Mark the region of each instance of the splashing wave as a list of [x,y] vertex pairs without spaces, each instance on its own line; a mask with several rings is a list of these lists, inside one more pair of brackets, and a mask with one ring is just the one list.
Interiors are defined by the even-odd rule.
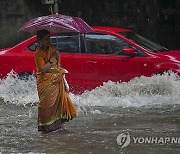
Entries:
[[[180,104],[180,97],[179,99],[180,91],[180,81],[177,79],[175,74],[171,73],[171,74],[167,73],[163,75],[155,75],[151,77],[146,77],[142,76],[138,78],[135,78],[128,82],[117,83],[109,81],[91,91],[87,91],[80,95],[75,95],[70,93],[71,98],[81,111],[84,109],[84,106],[88,107],[97,106],[107,106],[112,107],[116,106],[129,107],[150,106],[160,104],[160,105],[167,104],[165,105],[172,104]],[[10,72],[6,78],[0,80],[0,98],[3,99],[3,102],[18,105],[24,105],[24,106],[37,104],[38,98],[36,87],[36,80],[33,76],[29,78],[29,80],[20,80],[15,72]],[[86,112],[86,110],[83,111]]]

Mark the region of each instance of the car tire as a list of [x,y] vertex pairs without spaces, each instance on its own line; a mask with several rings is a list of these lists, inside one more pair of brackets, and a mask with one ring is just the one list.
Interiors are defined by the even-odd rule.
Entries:
[[30,72],[22,72],[18,74],[18,78],[22,80],[28,80],[33,78],[34,76],[34,74]]

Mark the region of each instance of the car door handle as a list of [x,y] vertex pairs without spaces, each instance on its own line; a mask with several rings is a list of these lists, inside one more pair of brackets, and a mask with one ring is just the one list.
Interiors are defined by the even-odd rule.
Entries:
[[98,62],[94,61],[88,61],[85,63],[90,64],[96,64]]

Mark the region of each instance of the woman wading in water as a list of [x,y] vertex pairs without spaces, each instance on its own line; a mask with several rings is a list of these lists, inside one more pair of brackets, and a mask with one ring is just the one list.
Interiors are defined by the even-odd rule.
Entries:
[[37,71],[37,87],[39,99],[38,110],[38,131],[42,131],[46,133],[62,128],[63,123],[68,121],[77,116],[76,110],[74,106],[73,105],[68,93],[65,88],[63,76],[65,72],[63,68],[60,67],[60,59],[56,50],[51,44],[50,41],[50,32],[46,30],[41,30],[37,32],[37,37],[40,43],[40,45],[35,54],[35,60]]

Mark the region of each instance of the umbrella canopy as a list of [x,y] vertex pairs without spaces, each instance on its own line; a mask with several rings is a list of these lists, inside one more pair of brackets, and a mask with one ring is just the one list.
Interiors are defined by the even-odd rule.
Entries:
[[84,33],[91,32],[93,31],[91,27],[84,21],[81,18],[68,16],[57,14],[52,14],[54,15],[43,16],[35,18],[26,23],[25,24],[20,30],[20,31],[24,31],[34,33],[34,34],[39,30],[45,29],[52,32],[75,32]]

